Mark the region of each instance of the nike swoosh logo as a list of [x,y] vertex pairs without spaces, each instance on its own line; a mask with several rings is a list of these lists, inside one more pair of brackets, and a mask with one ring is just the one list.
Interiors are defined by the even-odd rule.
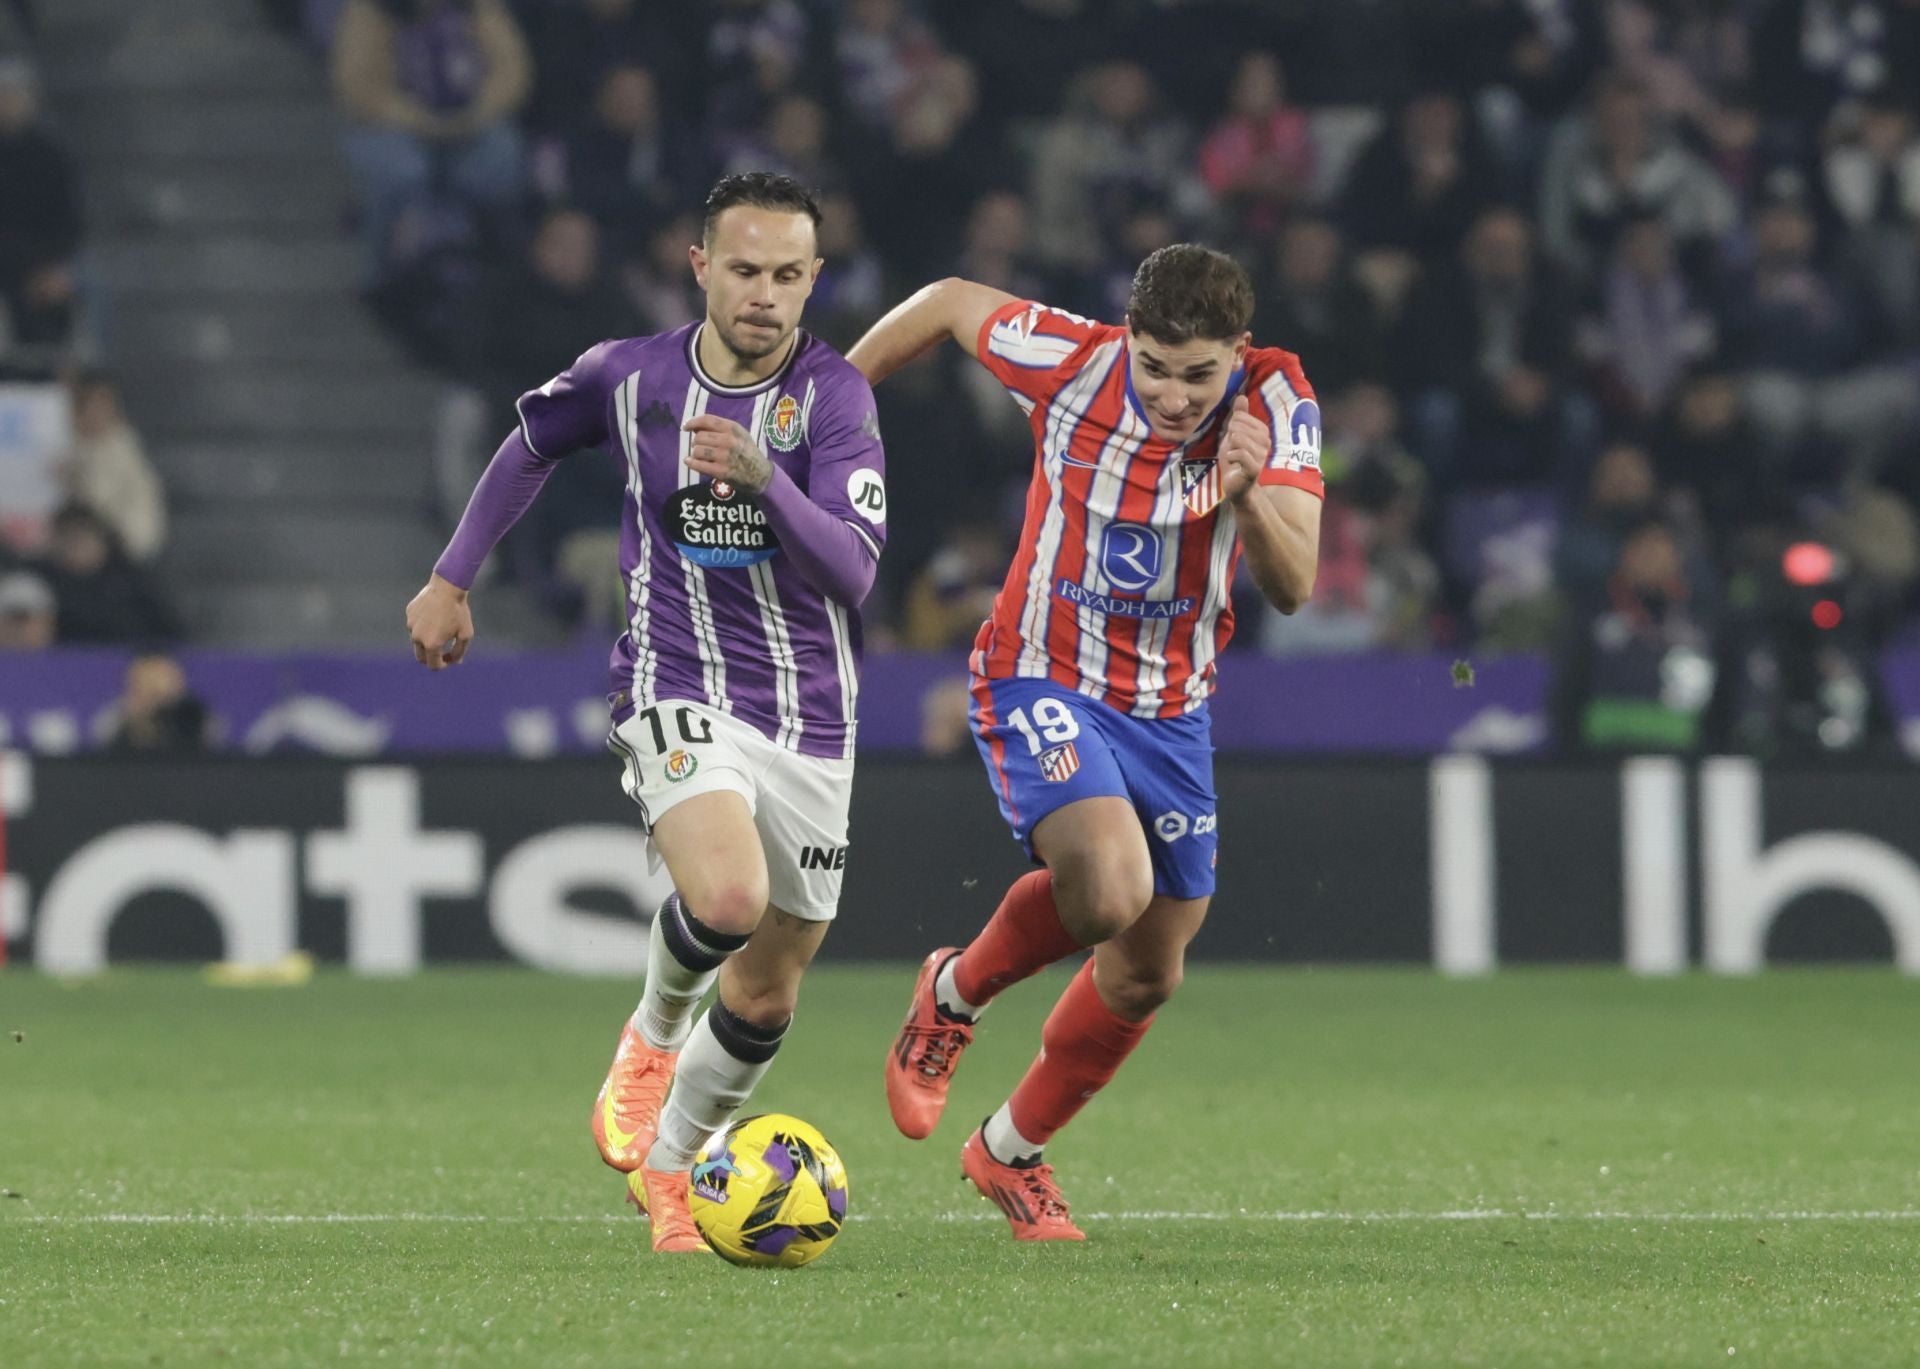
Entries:
[[631,1146],[638,1136],[638,1132],[623,1132],[618,1128],[613,1094],[612,1090],[608,1090],[603,1103],[603,1126],[610,1144],[617,1150],[623,1150]]
[[1080,460],[1062,453],[1058,458],[1063,464],[1078,467],[1095,470],[1101,469],[1097,463]]

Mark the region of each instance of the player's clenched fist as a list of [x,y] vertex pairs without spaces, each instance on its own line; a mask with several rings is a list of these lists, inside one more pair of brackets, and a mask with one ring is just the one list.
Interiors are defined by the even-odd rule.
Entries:
[[687,463],[693,469],[715,480],[724,480],[749,494],[759,494],[767,488],[773,476],[773,464],[759,448],[752,435],[739,423],[712,415],[701,415],[688,420],[684,430],[691,434]]
[[1256,483],[1272,454],[1272,434],[1267,425],[1251,413],[1248,398],[1243,394],[1235,398],[1218,451],[1218,458],[1222,464],[1225,496],[1232,501],[1240,501]]
[[407,606],[406,619],[416,659],[430,669],[439,670],[462,661],[474,635],[468,592],[435,574]]

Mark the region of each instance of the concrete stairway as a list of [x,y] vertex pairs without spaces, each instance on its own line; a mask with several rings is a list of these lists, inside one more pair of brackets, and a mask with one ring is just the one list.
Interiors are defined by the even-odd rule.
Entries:
[[[323,69],[265,21],[256,0],[61,0],[47,8],[42,58],[51,110],[82,160],[91,211],[90,262],[109,299],[107,353],[171,495],[176,523],[161,567],[200,641],[261,647],[402,646],[402,607],[429,570],[446,532],[432,506],[432,429],[443,386],[396,349],[355,295],[356,255],[342,217],[350,196]],[[526,620],[517,605],[493,604],[494,640]]]

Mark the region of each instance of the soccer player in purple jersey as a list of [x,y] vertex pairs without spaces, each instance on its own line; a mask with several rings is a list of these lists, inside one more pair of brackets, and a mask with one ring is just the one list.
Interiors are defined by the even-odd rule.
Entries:
[[[724,1127],[766,1071],[792,1018],[800,980],[836,912],[846,855],[861,639],[858,608],[871,586],[885,537],[884,456],[868,382],[838,353],[797,326],[823,262],[815,255],[820,214],[811,194],[789,177],[754,172],[722,178],[707,198],[703,240],[689,254],[708,306],[702,322],[656,336],[602,342],[517,404],[520,424],[495,454],[434,574],[406,611],[415,656],[432,671],[460,663],[474,635],[468,591],[486,554],[529,505],[558,459],[603,446],[627,467],[621,550],[628,624],[612,653],[610,745],[623,761],[623,785],[676,889],[653,920],[646,984],[593,1110],[592,1131],[606,1163],[627,1173],[632,1200],[651,1217],[654,1250],[704,1249],[688,1211],[689,1166],[708,1137]],[[697,1009],[717,980],[717,1001],[695,1024]]]

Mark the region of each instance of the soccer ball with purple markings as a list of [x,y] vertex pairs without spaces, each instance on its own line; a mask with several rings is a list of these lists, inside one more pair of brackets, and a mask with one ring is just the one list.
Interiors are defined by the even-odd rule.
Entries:
[[798,1267],[820,1257],[834,1241],[847,1217],[848,1185],[844,1167],[835,1149],[815,1127],[786,1114],[767,1114],[739,1120],[711,1140],[695,1161],[690,1178],[690,1206],[695,1223],[710,1247],[723,1258],[741,1266]]

